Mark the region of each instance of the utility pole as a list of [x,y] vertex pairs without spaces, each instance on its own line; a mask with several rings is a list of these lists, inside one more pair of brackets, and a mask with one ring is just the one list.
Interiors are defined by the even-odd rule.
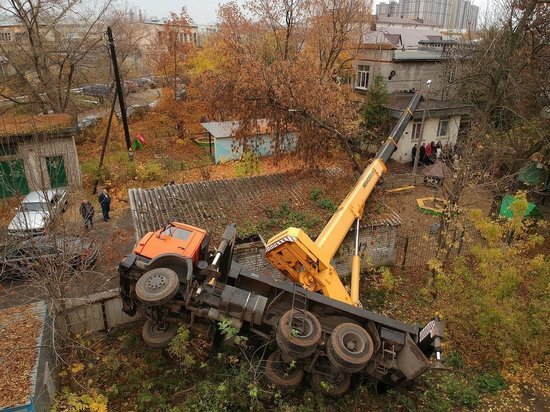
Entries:
[[119,71],[116,55],[115,45],[111,28],[112,27],[108,27],[107,30],[109,45],[116,85],[116,91],[118,96],[119,104],[121,111],[121,115],[125,137],[128,153],[130,160],[133,160],[131,149],[131,143],[124,99],[122,86]]
[[428,105],[428,100],[430,93],[430,89],[432,81],[430,79],[426,82],[428,90],[426,98],[426,103],[423,112],[421,124],[421,130],[414,159],[413,168],[413,174],[414,184],[416,184],[416,175],[419,157],[420,157],[420,148],[422,144],[425,126],[425,121]]

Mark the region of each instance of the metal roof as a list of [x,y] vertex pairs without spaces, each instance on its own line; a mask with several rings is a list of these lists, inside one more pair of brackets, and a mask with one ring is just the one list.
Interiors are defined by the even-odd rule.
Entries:
[[206,122],[200,124],[215,138],[222,138],[229,137],[233,136],[236,131],[239,127],[239,121],[225,121],[223,122]]
[[[445,40],[451,38],[443,35],[437,31],[425,28],[409,28],[389,27],[376,31],[367,32],[363,39],[364,43],[388,43],[393,44],[397,47],[403,47],[407,49],[417,48],[420,41],[425,40],[433,41],[437,39]],[[398,35],[400,38],[400,43],[399,45],[394,42]]]

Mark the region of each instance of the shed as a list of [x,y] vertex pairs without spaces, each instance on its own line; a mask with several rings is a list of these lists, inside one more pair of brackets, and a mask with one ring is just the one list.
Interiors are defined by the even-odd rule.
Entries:
[[438,187],[442,185],[445,178],[452,175],[452,173],[448,167],[441,161],[437,161],[436,163],[428,167],[424,171],[424,184],[428,186]]
[[48,411],[51,404],[51,398],[56,391],[53,375],[54,360],[51,348],[51,324],[45,301],[0,310],[0,354],[2,361],[0,371],[0,410],[7,412],[29,412]]
[[[238,136],[242,125],[237,121],[211,122],[201,123],[207,134],[208,144],[210,152],[216,163],[240,159],[244,152],[248,151],[256,154],[260,156],[266,156],[274,154],[276,143],[274,137],[273,129],[266,119],[259,119],[252,131],[243,136]],[[297,132],[290,130],[288,127],[279,139],[280,151],[283,153],[294,151],[297,144]]]
[[28,193],[35,190],[60,187],[79,187],[81,183],[81,174],[74,137],[77,131],[77,121],[76,116],[68,114],[56,114],[52,115],[28,116],[0,116],[0,198],[9,197]]

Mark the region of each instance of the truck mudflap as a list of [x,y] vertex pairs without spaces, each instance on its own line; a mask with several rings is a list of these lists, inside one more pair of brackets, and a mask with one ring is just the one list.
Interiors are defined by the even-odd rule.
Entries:
[[406,336],[404,345],[397,355],[397,364],[400,370],[406,378],[410,381],[421,375],[428,370],[430,363],[426,357],[410,336],[408,333]]

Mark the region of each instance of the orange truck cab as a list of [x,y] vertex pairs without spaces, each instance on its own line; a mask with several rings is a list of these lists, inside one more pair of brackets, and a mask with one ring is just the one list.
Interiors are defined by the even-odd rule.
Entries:
[[177,222],[173,222],[157,231],[146,234],[135,246],[133,253],[148,259],[154,259],[161,255],[172,254],[191,259],[195,266],[204,257],[208,244],[208,236],[205,230],[189,225]]

